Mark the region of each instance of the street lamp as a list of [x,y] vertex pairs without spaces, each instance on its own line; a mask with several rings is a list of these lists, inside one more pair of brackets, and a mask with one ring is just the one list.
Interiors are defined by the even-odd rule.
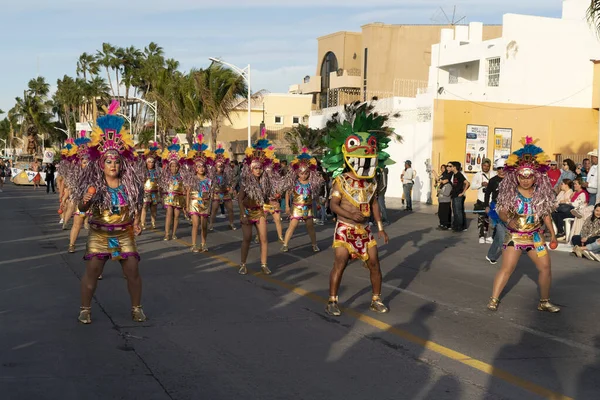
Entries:
[[227,66],[239,74],[246,81],[248,88],[247,106],[248,118],[248,147],[251,147],[251,68],[249,64],[243,69],[217,58],[210,57],[209,59],[213,62],[221,64]]
[[[154,113],[154,140],[156,143],[157,137],[157,115],[158,103],[157,101],[151,102],[149,102],[143,99],[134,97],[131,97],[130,99],[142,102],[143,103],[152,109]],[[131,125],[131,118],[130,120],[129,119]]]
[[55,127],[53,128],[55,129],[63,132],[68,135],[66,136],[69,138],[70,138],[70,134],[68,130],[65,130],[61,128]]

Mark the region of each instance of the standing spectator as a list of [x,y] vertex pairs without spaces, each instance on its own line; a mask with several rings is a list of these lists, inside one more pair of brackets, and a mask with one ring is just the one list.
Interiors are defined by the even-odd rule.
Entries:
[[438,187],[438,191],[437,195],[438,199],[438,211],[439,225],[438,229],[443,230],[447,230],[451,228],[452,215],[451,200],[452,202],[451,194],[452,190],[452,186],[450,182],[446,179],[441,181]]
[[582,162],[581,173],[581,177],[583,178],[584,182],[587,182],[587,176],[589,172],[592,165],[590,160],[589,158],[585,158]]
[[489,228],[489,222],[488,217],[485,212],[485,192],[490,180],[495,174],[492,170],[490,173],[491,165],[491,161],[485,157],[481,165],[481,171],[474,175],[471,182],[471,190],[478,190],[477,200],[473,209],[478,212],[478,221],[477,223],[479,235],[479,243],[483,244],[487,242],[491,244],[492,240],[491,236],[486,239]]
[[561,171],[558,167],[558,163],[555,159],[550,162],[550,169],[547,173],[553,188],[556,187],[561,175]]
[[486,189],[484,201],[487,215],[494,225],[493,238],[492,244],[489,249],[486,258],[491,264],[496,264],[502,253],[504,240],[506,233],[506,227],[497,214],[495,207],[499,192],[500,185],[505,176],[504,169],[506,159],[500,159],[495,162],[496,176],[491,178]]
[[383,169],[378,169],[376,178],[377,180],[377,198],[381,214],[381,218],[384,225],[389,223],[385,201],[385,196],[387,188],[388,180],[388,169],[386,165]]
[[464,208],[465,200],[465,193],[471,185],[462,172],[462,167],[460,162],[454,161],[453,160],[451,169],[452,175],[451,180],[452,186],[451,199],[452,197],[453,220],[452,226],[454,232],[461,232],[467,230],[467,222]]
[[3,159],[0,159],[0,193],[3,192],[3,187],[6,175],[6,171],[7,167],[5,164]]
[[405,171],[401,174],[401,178],[403,185],[403,192],[406,203],[406,211],[412,211],[412,189],[414,185],[414,180],[416,176],[416,172],[412,168],[412,164],[410,160],[405,161]]
[[45,180],[46,182],[46,188],[47,194],[49,193],[50,189],[51,186],[52,188],[52,193],[55,193],[55,180],[54,182],[56,168],[53,163],[47,163],[45,170],[46,176]]
[[591,157],[591,166],[587,175],[587,180],[585,185],[590,196],[589,203],[591,205],[596,205],[598,186],[597,177],[598,173],[597,169],[598,163],[598,151],[599,150],[595,149],[587,154]]

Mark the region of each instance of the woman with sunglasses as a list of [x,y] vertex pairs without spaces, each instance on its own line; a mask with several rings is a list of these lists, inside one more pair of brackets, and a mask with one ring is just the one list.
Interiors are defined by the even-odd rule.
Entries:
[[551,283],[551,263],[543,232],[544,225],[551,237],[551,247],[555,248],[557,241],[553,228],[551,215],[554,205],[554,194],[547,173],[549,161],[542,149],[536,146],[533,138],[527,137],[521,141],[524,147],[511,154],[506,162],[504,170],[505,176],[501,183],[496,208],[500,219],[505,225],[507,229],[504,240],[504,249],[502,255],[502,265],[494,280],[492,296],[487,307],[490,311],[497,311],[501,294],[514,270],[523,251],[525,251],[538,270],[538,279],[540,298],[537,309],[553,313],[559,312],[560,308],[550,302],[549,295]]

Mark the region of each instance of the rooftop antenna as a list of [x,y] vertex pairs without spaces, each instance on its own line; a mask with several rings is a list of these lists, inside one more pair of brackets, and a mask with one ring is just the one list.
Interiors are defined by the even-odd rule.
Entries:
[[452,13],[451,19],[448,14],[441,6],[434,14],[430,19],[433,23],[440,24],[440,25],[445,24],[451,26],[457,25],[466,20],[467,16],[458,17],[456,11],[456,4],[453,8]]

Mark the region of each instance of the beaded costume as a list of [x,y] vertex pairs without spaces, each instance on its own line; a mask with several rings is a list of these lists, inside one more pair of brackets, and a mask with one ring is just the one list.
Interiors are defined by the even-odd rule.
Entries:
[[177,138],[175,137],[169,147],[164,150],[161,156],[164,161],[159,183],[161,191],[163,192],[163,202],[164,208],[170,207],[177,209],[182,209],[186,206],[185,192],[182,174],[178,172],[174,175],[171,173],[170,168],[171,164],[176,163],[179,168],[185,157]]

